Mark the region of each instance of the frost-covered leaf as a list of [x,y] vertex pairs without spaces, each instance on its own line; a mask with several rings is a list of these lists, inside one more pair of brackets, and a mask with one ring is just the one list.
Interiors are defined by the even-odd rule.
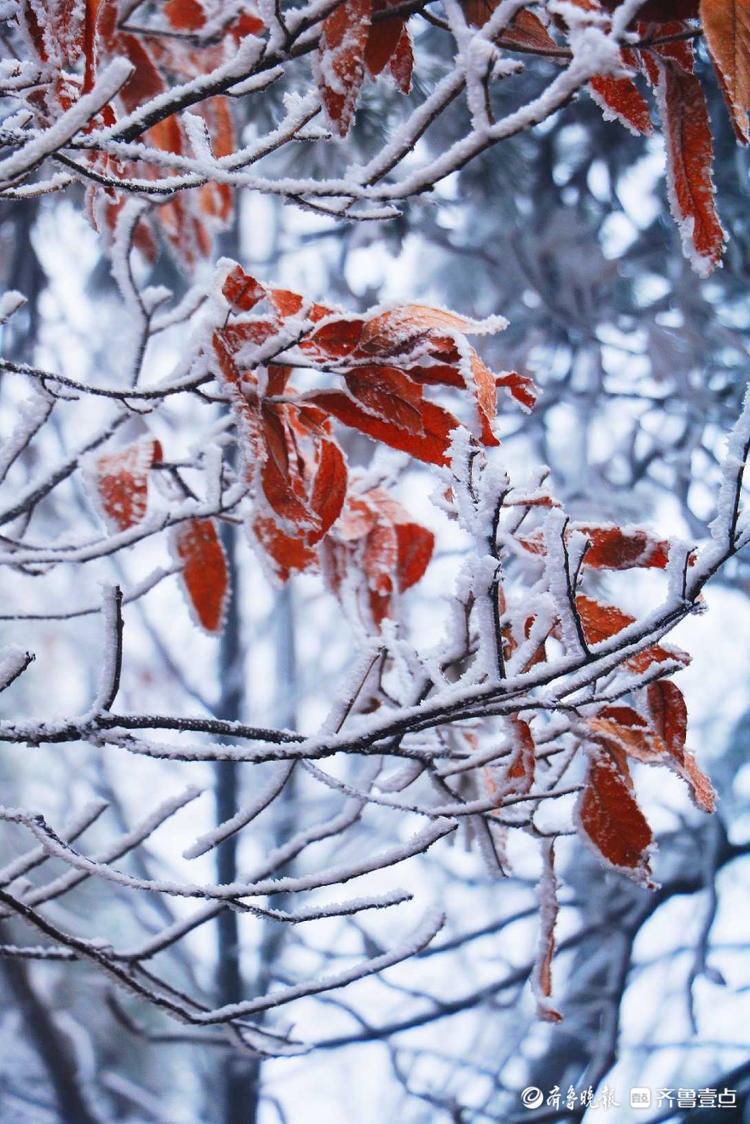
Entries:
[[617,119],[636,135],[652,135],[653,129],[648,104],[632,79],[628,77],[595,76],[589,84],[590,93],[603,110],[605,119]]
[[660,680],[648,686],[646,697],[648,709],[653,726],[659,733],[668,751],[678,758],[683,752],[687,734],[687,708],[683,694],[679,687],[669,680]]
[[709,275],[720,262],[726,237],[715,207],[712,171],[713,163],[713,144],[705,97],[699,79],[669,60],[659,60],[659,76],[657,98],[666,140],[668,187],[671,208],[679,229],[684,251],[694,270],[701,276]]
[[746,144],[750,138],[748,127],[748,112],[750,108],[750,0],[700,0],[700,14],[707,46],[716,71],[728,110],[737,135],[741,142]]
[[534,967],[531,976],[532,987],[537,999],[537,1009],[539,1017],[543,1020],[556,1023],[562,1021],[562,1016],[550,1002],[552,991],[552,964],[555,948],[555,927],[559,911],[558,884],[554,869],[554,840],[544,840],[542,846],[542,869],[538,891],[540,907],[540,930]]
[[670,765],[687,783],[692,800],[701,811],[712,813],[715,809],[715,792],[710,782],[700,769],[693,755],[685,746],[687,731],[687,707],[682,693],[677,685],[667,680],[661,680],[650,685],[646,692],[648,710],[654,727],[659,733],[670,757]]
[[328,585],[346,607],[355,608],[366,627],[378,630],[384,619],[392,613],[395,595],[413,586],[423,575],[431,558],[434,546],[434,535],[414,520],[405,508],[382,488],[377,487],[361,494],[350,495],[341,517],[321,545],[321,558]]
[[190,519],[179,525],[173,535],[173,550],[176,557],[182,564],[181,579],[187,596],[197,622],[209,633],[219,633],[223,626],[226,605],[229,592],[229,576],[225,554],[213,519]]
[[591,750],[585,784],[578,802],[577,815],[580,826],[601,857],[609,864],[642,883],[648,884],[650,879],[649,852],[652,841],[652,832],[637,803],[625,757],[613,747],[596,747]]
[[345,136],[351,126],[365,72],[365,53],[370,31],[372,8],[371,0],[344,0],[324,21],[318,52],[317,67],[319,84],[326,113],[332,130],[340,136]]
[[[576,608],[582,624],[587,643],[595,644],[610,638],[632,623],[636,620],[617,607],[605,604],[584,595],[578,595],[576,599]],[[686,665],[689,661],[687,654],[676,648],[653,645],[628,658],[625,664],[636,671],[643,671],[653,663],[674,660]]]
[[360,339],[361,350],[371,354],[394,355],[404,349],[424,334],[444,332],[467,334],[485,334],[498,332],[507,326],[507,321],[498,316],[482,321],[477,321],[449,311],[416,304],[407,304],[378,314],[365,322]]
[[350,395],[333,389],[309,394],[306,400],[313,403],[342,422],[393,448],[406,452],[422,461],[439,465],[449,465],[450,433],[459,426],[458,419],[440,406],[425,400],[421,403],[420,412],[421,424],[419,430],[408,430],[366,409]]
[[111,453],[104,454],[97,459],[90,474],[100,510],[108,524],[115,530],[125,530],[141,521],[147,511],[149,473],[155,460],[162,459],[161,446],[157,440],[147,437]]

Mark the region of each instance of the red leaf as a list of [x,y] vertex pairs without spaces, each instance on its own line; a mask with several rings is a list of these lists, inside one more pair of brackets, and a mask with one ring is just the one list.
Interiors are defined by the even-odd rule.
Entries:
[[396,47],[390,59],[389,68],[392,76],[399,90],[407,95],[411,90],[414,61],[414,54],[412,37],[405,20],[404,21]]
[[140,522],[146,514],[148,494],[148,476],[154,460],[161,457],[161,448],[159,442],[152,438],[145,438],[112,453],[102,455],[96,462],[94,473],[94,482],[100,506],[107,522],[116,530],[122,531]]
[[492,429],[491,424],[495,417],[496,411],[497,383],[493,373],[476,352],[472,348],[471,353],[471,369],[476,397],[481,430],[482,441],[487,446],[496,446],[500,444]]
[[347,134],[353,118],[365,72],[365,52],[369,36],[371,17],[371,0],[345,0],[324,20],[318,53],[318,75],[322,98],[331,128],[341,137]]
[[718,77],[724,98],[738,139],[745,145],[750,139],[748,127],[748,111],[750,107],[750,0],[701,0],[700,13],[707,46]]
[[682,760],[687,732],[687,709],[683,694],[677,685],[667,680],[660,680],[649,685],[646,694],[648,710],[654,727],[659,733],[668,751],[678,759]]
[[[636,19],[663,23],[668,21],[688,19],[698,17],[698,0],[647,0],[638,10]],[[620,5],[623,0],[603,0],[603,6],[610,11]]]
[[541,20],[533,13],[525,8],[517,13],[509,27],[502,32],[502,39],[505,43],[528,47],[538,50],[559,50],[559,44],[550,36]]
[[366,410],[350,396],[342,392],[331,390],[324,390],[307,395],[306,401],[313,403],[342,422],[389,446],[406,452],[427,463],[447,465],[449,460],[450,433],[460,425],[456,418],[441,407],[424,400],[421,406],[422,431],[418,433],[407,431]]
[[271,517],[256,514],[252,527],[253,534],[265,553],[273,561],[275,574],[282,582],[286,582],[293,572],[302,572],[318,568],[318,554],[316,549],[308,545],[303,539],[287,535]]
[[[606,605],[580,594],[576,599],[576,607],[581,620],[587,644],[596,644],[613,636],[636,620],[615,606]],[[652,663],[674,660],[687,665],[689,658],[687,654],[676,648],[666,648],[659,645],[652,645],[626,660],[626,665],[636,671],[645,671]]]
[[311,494],[311,506],[320,516],[320,536],[325,535],[338,518],[342,510],[346,495],[347,485],[347,471],[345,458],[337,444],[332,440],[325,440],[320,443],[319,459]]
[[[659,38],[670,38],[671,41],[657,44],[641,52],[640,61],[643,68],[654,86],[658,85],[658,67],[654,61],[653,56],[671,60],[686,73],[693,73],[695,61],[694,47],[691,39],[678,37],[695,30],[691,25],[682,21],[674,21],[663,25],[660,29]],[[639,26],[643,33],[643,37],[647,37],[651,31],[647,24],[643,24]]]
[[379,628],[386,616],[391,614],[394,593],[404,591],[416,583],[424,574],[434,548],[434,537],[431,532],[414,521],[402,505],[381,488],[375,488],[361,495],[350,496],[343,514],[322,544],[321,555],[328,584],[341,600],[345,576],[351,575],[347,587],[356,594],[360,616],[368,627]]
[[715,208],[712,174],[713,142],[705,99],[699,79],[671,62],[659,60],[660,71],[657,96],[666,139],[668,182],[671,206],[680,232],[684,251],[699,276],[707,276],[720,261],[725,241],[725,234]]
[[671,758],[671,765],[687,784],[694,803],[703,811],[710,813],[715,810],[715,793],[710,782],[698,766],[691,752],[685,748],[687,728],[687,708],[682,693],[677,685],[667,680],[661,680],[649,685],[646,693],[648,710],[654,727],[659,733]]
[[534,382],[529,376],[525,376],[515,372],[505,372],[495,378],[496,386],[504,388],[527,410],[533,409],[536,403],[539,392]]
[[632,132],[639,135],[651,135],[653,131],[648,104],[632,80],[627,77],[595,76],[589,84],[591,95],[603,110],[605,119],[617,118]]
[[598,748],[591,751],[585,786],[578,801],[577,816],[581,827],[600,855],[610,864],[628,874],[639,882],[648,884],[650,872],[648,853],[652,840],[651,830],[636,801],[630,776],[624,755]]
[[249,311],[265,298],[266,294],[265,286],[248,274],[239,265],[235,265],[226,278],[222,287],[222,294],[233,307],[242,311]]
[[378,76],[387,65],[398,45],[405,23],[404,18],[392,17],[374,23],[370,26],[364,56],[368,72],[373,77]]
[[206,21],[206,15],[202,5],[198,0],[167,0],[163,8],[163,13],[174,28],[184,31],[196,31],[203,27]]
[[452,312],[414,304],[406,304],[379,314],[366,321],[362,333],[360,343],[362,350],[371,354],[393,355],[424,335],[438,331],[465,334],[484,334],[496,332],[505,326],[505,321],[498,317],[483,321],[475,321]]
[[422,415],[423,398],[420,386],[398,368],[386,366],[358,367],[344,376],[349,392],[369,411],[409,433],[419,433],[423,432]]
[[166,83],[155,66],[151,58],[137,37],[132,35],[121,35],[118,44],[119,49],[130,61],[134,67],[133,73],[120,92],[120,97],[127,112],[131,112],[147,101],[163,92],[167,87]]
[[327,321],[315,330],[312,334],[302,341],[300,346],[306,351],[317,351],[330,358],[339,358],[348,355],[357,348],[361,337],[364,324],[364,320],[360,318],[342,318]]
[[222,629],[229,588],[229,578],[226,560],[214,521],[210,519],[191,519],[180,525],[176,530],[173,541],[175,554],[183,564],[181,576],[186,592],[199,624],[209,633],[218,633]]
[[668,559],[669,543],[663,540],[656,540],[643,530],[624,530],[618,526],[606,527],[578,526],[574,528],[583,532],[591,540],[591,545],[584,558],[585,564],[595,569],[625,570],[636,567],[665,569]]

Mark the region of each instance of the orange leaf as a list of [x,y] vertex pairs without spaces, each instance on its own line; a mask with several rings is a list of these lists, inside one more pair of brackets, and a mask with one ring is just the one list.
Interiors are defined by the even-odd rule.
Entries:
[[424,335],[439,330],[464,334],[486,334],[501,330],[507,323],[499,316],[481,322],[469,319],[452,312],[414,304],[407,304],[376,315],[365,323],[361,337],[360,345],[363,351],[373,354],[393,355]]
[[183,564],[181,576],[184,587],[198,623],[209,633],[218,633],[222,629],[229,588],[229,578],[226,558],[213,519],[190,519],[176,529],[173,540],[173,548],[177,557]]
[[343,514],[321,545],[321,559],[325,576],[332,591],[341,599],[346,575],[352,576],[346,587],[355,594],[359,613],[367,627],[379,629],[385,617],[391,615],[394,592],[404,592],[421,578],[430,559],[434,545],[434,537],[430,531],[415,522],[406,510],[382,488],[375,488],[361,495],[350,496]]
[[513,747],[505,779],[507,792],[517,794],[524,794],[530,791],[534,781],[536,760],[536,749],[530,727],[525,721],[513,716],[511,720],[511,724]]
[[423,401],[421,387],[398,368],[386,366],[359,367],[345,375],[346,384],[351,394],[368,410],[410,433],[421,433]]
[[345,0],[324,20],[318,53],[318,79],[323,101],[330,125],[334,132],[343,137],[347,134],[353,118],[365,72],[365,54],[371,25],[371,0]]
[[[615,606],[606,605],[580,594],[576,599],[576,607],[581,620],[587,644],[596,644],[613,636],[636,620]],[[643,671],[653,663],[674,660],[687,665],[689,658],[685,653],[676,648],[666,648],[659,645],[653,645],[626,659],[626,665],[636,671]]]
[[253,534],[265,553],[273,561],[275,574],[282,582],[286,582],[293,572],[300,572],[316,569],[318,562],[318,552],[301,538],[288,536],[271,517],[257,514],[252,525]]
[[447,465],[449,460],[450,433],[459,426],[458,420],[443,408],[424,400],[420,409],[422,426],[421,433],[411,432],[397,426],[379,416],[368,411],[346,393],[332,390],[324,390],[306,395],[306,401],[313,403],[342,422],[393,448],[404,451],[427,463]]
[[332,439],[320,442],[319,459],[311,493],[311,505],[320,517],[320,536],[325,535],[338,518],[342,510],[346,495],[347,485],[347,471],[345,458],[339,447]]
[[308,351],[318,351],[331,358],[338,358],[348,355],[357,348],[362,334],[364,320],[360,318],[343,318],[339,319],[328,320],[319,327],[300,344],[301,348]]
[[639,882],[648,884],[650,872],[648,860],[648,851],[652,841],[652,832],[635,799],[632,783],[624,755],[618,754],[600,748],[591,751],[585,786],[578,801],[577,816],[581,827],[600,855],[610,864],[628,874]]
[[691,797],[696,806],[704,812],[711,813],[715,811],[716,794],[709,780],[698,766],[691,751],[685,750],[684,755],[683,767],[679,773],[688,784]]
[[648,710],[654,727],[658,732],[669,752],[678,759],[682,760],[687,732],[687,709],[683,694],[677,685],[667,680],[660,680],[649,685],[646,694]]
[[682,692],[676,684],[666,680],[661,680],[649,685],[646,693],[648,710],[654,727],[659,733],[672,759],[670,763],[687,784],[694,803],[703,811],[711,813],[715,808],[715,793],[710,782],[698,766],[691,752],[685,748],[687,729],[687,709]]
[[397,553],[396,574],[398,590],[402,592],[414,585],[423,576],[432,555],[434,547],[434,535],[427,529],[413,520],[407,510],[397,501],[381,488],[375,488],[368,493],[369,497],[377,503],[378,510],[383,513],[395,528],[397,541]]
[[631,713],[640,719],[640,723],[630,720],[628,715],[619,718],[613,716],[612,711],[629,711],[627,707],[605,708],[600,715],[586,720],[594,738],[602,747],[612,749],[613,745],[639,761],[650,764],[662,763],[667,751],[662,740],[635,711]]
[[533,409],[537,400],[539,392],[534,382],[531,378],[512,371],[496,376],[496,386],[504,388],[527,410]]
[[102,455],[96,462],[94,470],[94,482],[100,506],[105,519],[114,529],[122,531],[140,522],[146,514],[148,494],[148,476],[154,460],[161,458],[161,446],[154,438],[145,438],[112,453]]
[[399,90],[407,95],[411,90],[414,61],[414,54],[412,37],[405,20],[396,47],[390,59],[389,68],[392,76]]
[[583,532],[591,541],[591,545],[584,558],[585,564],[595,569],[623,570],[636,567],[664,569],[667,565],[669,545],[667,541],[654,539],[642,530],[624,530],[618,526],[606,527],[576,526],[575,529]]
[[708,275],[720,261],[725,240],[725,234],[715,208],[712,174],[713,142],[704,94],[699,79],[671,62],[659,60],[659,79],[657,95],[666,140],[668,184],[671,207],[679,229],[685,254],[700,277]]
[[701,0],[700,11],[706,42],[737,137],[745,145],[750,139],[750,133],[748,129],[748,112],[750,108],[750,0]]
[[651,135],[653,131],[648,104],[632,80],[628,77],[596,76],[590,80],[589,88],[592,96],[602,109],[606,120],[616,118],[632,132],[639,135]]
[[222,289],[222,294],[231,305],[242,311],[249,311],[257,304],[265,298],[266,294],[265,286],[248,274],[238,265],[234,265],[224,282]]
[[167,0],[163,8],[163,12],[174,29],[186,31],[197,31],[206,23],[206,15],[202,5],[198,0]]
[[471,369],[477,403],[483,443],[488,446],[496,446],[500,444],[490,425],[496,414],[496,404],[497,390],[495,377],[493,373],[476,352],[472,348],[471,353]]

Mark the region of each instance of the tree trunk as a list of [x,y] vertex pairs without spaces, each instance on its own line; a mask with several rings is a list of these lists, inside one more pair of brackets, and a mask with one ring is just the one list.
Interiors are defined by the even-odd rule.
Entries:
[[[219,654],[220,694],[216,709],[217,717],[233,721],[241,719],[245,708],[245,667],[239,606],[238,569],[236,564],[237,528],[226,523],[221,530],[230,573],[231,593]],[[260,1065],[257,1060],[227,1051],[220,1063],[220,1112],[216,1124],[256,1124],[258,1110]],[[245,991],[242,973],[237,913],[225,907],[217,916],[217,957],[215,984],[217,1004],[222,1005],[239,1002]],[[214,764],[216,820],[220,824],[238,811],[240,790],[239,764],[220,760]],[[216,857],[218,883],[237,881],[237,835],[231,835],[217,847]]]

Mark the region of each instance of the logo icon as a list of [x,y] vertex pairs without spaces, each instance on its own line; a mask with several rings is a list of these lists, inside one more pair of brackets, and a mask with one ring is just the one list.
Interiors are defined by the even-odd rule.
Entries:
[[539,1107],[543,1103],[544,1095],[540,1088],[533,1086],[529,1086],[522,1091],[521,1098],[524,1107],[531,1109]]
[[646,1109],[650,1107],[652,1102],[652,1096],[651,1089],[646,1087],[635,1087],[630,1089],[630,1107],[636,1109]]

